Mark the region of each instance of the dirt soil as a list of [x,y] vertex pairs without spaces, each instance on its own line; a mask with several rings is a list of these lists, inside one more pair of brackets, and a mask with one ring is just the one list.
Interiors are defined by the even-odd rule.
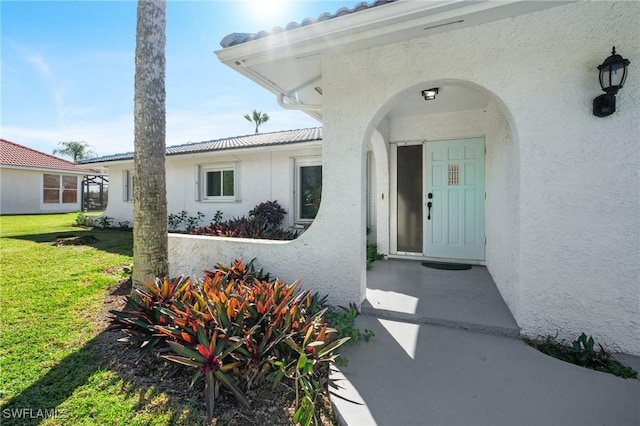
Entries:
[[[108,368],[127,382],[129,386],[140,388],[154,388],[165,392],[176,406],[189,410],[197,406],[202,411],[189,416],[190,419],[197,418],[196,424],[204,424],[206,419],[203,392],[204,384],[201,380],[190,390],[189,386],[194,370],[181,368],[160,358],[158,354],[150,354],[139,361],[140,353],[128,344],[117,341],[125,335],[120,331],[105,331],[110,324],[110,310],[122,310],[125,304],[126,297],[131,291],[131,280],[126,280],[113,287],[105,299],[101,309],[93,318],[101,331],[96,342]],[[274,391],[268,385],[246,392],[252,407],[248,409],[239,405],[233,396],[225,394],[222,390],[220,396],[216,399],[215,408],[216,417],[210,425],[294,425],[292,418],[295,411],[295,391],[284,384]],[[322,402],[319,419],[320,424],[336,426],[329,398],[325,397]]]

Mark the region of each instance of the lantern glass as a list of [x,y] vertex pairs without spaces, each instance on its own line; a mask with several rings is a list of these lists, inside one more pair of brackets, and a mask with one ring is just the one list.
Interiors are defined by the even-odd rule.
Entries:
[[601,88],[608,94],[616,94],[620,88],[622,88],[625,82],[627,73],[626,68],[630,61],[615,53],[615,48],[614,48],[611,55],[598,68],[600,72],[599,77]]

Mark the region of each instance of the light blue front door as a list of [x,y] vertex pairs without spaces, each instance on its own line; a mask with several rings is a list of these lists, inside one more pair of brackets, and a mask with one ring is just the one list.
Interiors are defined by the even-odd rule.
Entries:
[[433,257],[470,260],[485,260],[485,200],[484,177],[484,138],[473,138],[431,142],[426,142],[426,195],[424,252],[426,256]]

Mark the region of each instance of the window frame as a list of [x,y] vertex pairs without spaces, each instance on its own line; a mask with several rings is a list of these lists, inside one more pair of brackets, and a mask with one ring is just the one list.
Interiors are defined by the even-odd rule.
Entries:
[[[43,173],[42,178],[42,189],[41,193],[42,199],[42,204],[64,204],[69,205],[78,204],[78,194],[79,190],[78,177],[77,175],[69,175],[61,173]],[[57,191],[57,201],[47,201],[47,197],[45,197],[45,191]],[[50,186],[46,186],[46,176],[52,176],[57,178],[57,187]],[[67,188],[65,185],[65,178],[72,178],[75,183],[75,188]],[[69,193],[75,193],[74,201],[70,202],[65,202],[65,194]]]
[[294,158],[294,184],[293,193],[295,216],[295,224],[311,224],[316,218],[301,218],[301,204],[300,195],[302,191],[301,183],[302,185],[301,172],[302,168],[309,167],[321,167],[321,186],[322,184],[322,171],[323,165],[321,156],[312,156],[308,157],[302,157]]
[[[198,165],[198,197],[197,201],[204,202],[236,202],[240,200],[239,193],[239,167],[238,162],[225,162],[223,163],[211,163]],[[207,195],[207,189],[208,181],[206,175],[211,172],[221,172],[221,195]],[[224,195],[224,173],[224,172],[233,171],[233,195]]]
[[134,198],[134,193],[133,188],[134,182],[134,172],[131,170],[123,170],[123,202],[133,202]]

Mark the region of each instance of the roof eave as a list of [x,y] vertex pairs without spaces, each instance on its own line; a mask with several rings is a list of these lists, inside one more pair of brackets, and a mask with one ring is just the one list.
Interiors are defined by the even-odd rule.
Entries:
[[[290,30],[268,35],[268,36],[214,51],[220,61],[275,94],[286,96],[290,95],[268,76],[255,71],[252,66],[282,60],[291,60],[316,56],[318,61],[327,53],[334,55],[417,37],[456,29],[569,3],[576,0],[550,2],[515,0],[487,1],[449,0],[427,2],[398,0],[394,2]],[[304,111],[321,121],[321,112]]]
[[102,175],[105,174],[97,170],[85,169],[79,168],[75,170],[73,169],[61,169],[55,168],[37,167],[33,167],[20,165],[4,164],[0,164],[1,168],[21,170],[41,172],[62,173],[72,174],[79,175]]
[[[165,155],[167,159],[176,157],[185,158],[197,157],[211,155],[233,155],[245,153],[249,151],[253,153],[257,152],[280,151],[284,150],[297,149],[313,148],[322,146],[322,139],[311,139],[304,141],[288,142],[276,143],[263,146],[235,147],[220,149],[215,149],[207,151],[194,151],[175,153],[169,153]],[[92,163],[84,163],[106,168],[114,165],[131,163],[134,159],[132,157],[128,158],[122,158],[111,160],[104,160]]]

